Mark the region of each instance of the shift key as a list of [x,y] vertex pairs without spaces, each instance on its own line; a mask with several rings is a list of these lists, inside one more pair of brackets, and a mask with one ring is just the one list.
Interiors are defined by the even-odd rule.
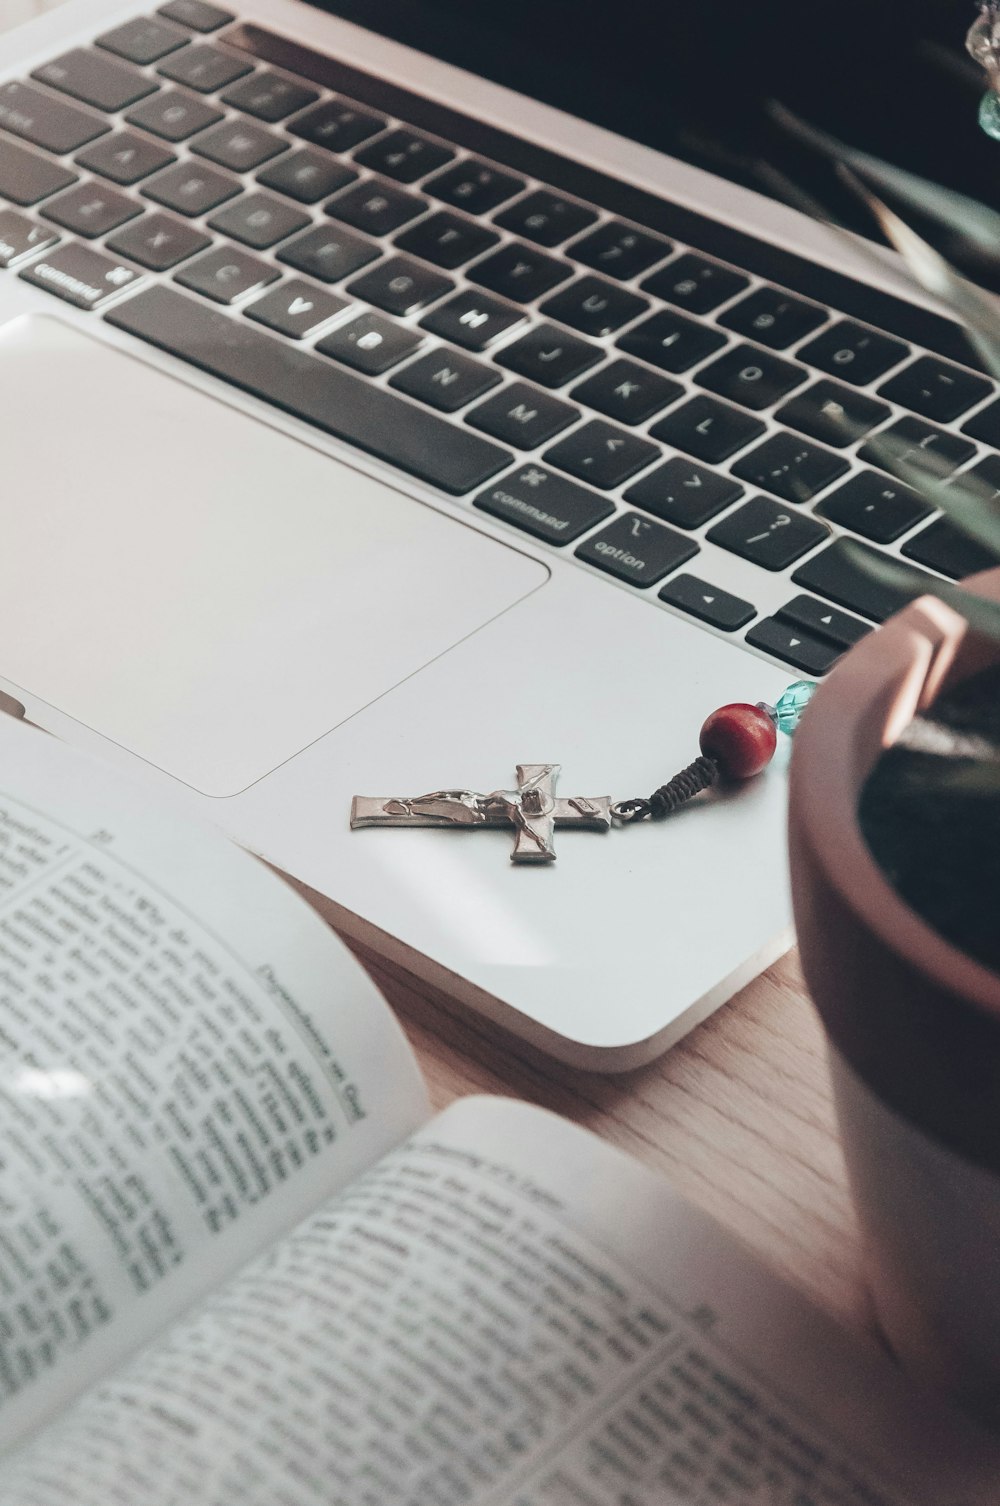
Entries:
[[608,499],[538,466],[527,465],[495,482],[475,498],[474,505],[544,540],[559,545],[568,543],[616,510]]

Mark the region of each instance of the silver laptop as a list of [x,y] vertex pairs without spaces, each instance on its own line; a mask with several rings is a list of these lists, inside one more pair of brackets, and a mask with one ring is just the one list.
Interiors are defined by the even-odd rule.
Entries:
[[[653,1058],[782,952],[790,940],[783,830],[785,748],[765,777],[656,821],[610,831],[560,829],[557,863],[513,864],[511,829],[350,828],[352,799],[513,788],[518,765],[559,764],[557,795],[572,800],[646,795],[695,756],[702,719],[726,701],[774,702],[791,680],[821,675],[895,604],[844,558],[845,532],[946,575],[976,564],[921,500],[864,453],[869,434],[892,428],[902,451],[931,446],[959,467],[994,466],[995,396],[952,324],[921,302],[886,259],[884,270],[790,208],[431,55],[443,25],[432,4],[401,6],[420,51],[301,0],[250,0],[237,11],[196,0],[146,7],[129,0],[74,0],[0,39],[0,561],[0,685],[40,725],[167,792],[307,887],[341,929],[545,1050],[575,1065],[615,1071]],[[467,5],[450,16],[495,74],[497,17]]]

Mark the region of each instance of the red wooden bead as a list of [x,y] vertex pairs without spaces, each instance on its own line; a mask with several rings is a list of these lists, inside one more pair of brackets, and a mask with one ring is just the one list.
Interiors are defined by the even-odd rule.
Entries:
[[719,708],[708,717],[701,728],[700,745],[702,754],[716,761],[723,777],[729,779],[747,779],[762,771],[772,759],[777,743],[776,729],[769,715],[758,707],[747,703],[732,703]]

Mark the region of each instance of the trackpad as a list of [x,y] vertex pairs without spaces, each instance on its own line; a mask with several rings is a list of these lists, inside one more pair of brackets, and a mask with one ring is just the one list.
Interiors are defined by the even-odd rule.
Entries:
[[371,478],[52,318],[28,316],[0,330],[0,405],[4,435],[0,502],[0,675],[207,795],[236,794],[546,581],[545,567]]

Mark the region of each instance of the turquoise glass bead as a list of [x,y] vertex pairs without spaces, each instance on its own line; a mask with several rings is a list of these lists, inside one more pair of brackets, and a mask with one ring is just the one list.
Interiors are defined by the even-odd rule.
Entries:
[[793,733],[807,704],[818,687],[816,682],[809,680],[799,680],[789,685],[778,700],[775,709],[778,729],[789,735]]
[[990,90],[984,94],[980,103],[978,115],[979,123],[983,131],[993,139],[1000,140],[1000,98]]

